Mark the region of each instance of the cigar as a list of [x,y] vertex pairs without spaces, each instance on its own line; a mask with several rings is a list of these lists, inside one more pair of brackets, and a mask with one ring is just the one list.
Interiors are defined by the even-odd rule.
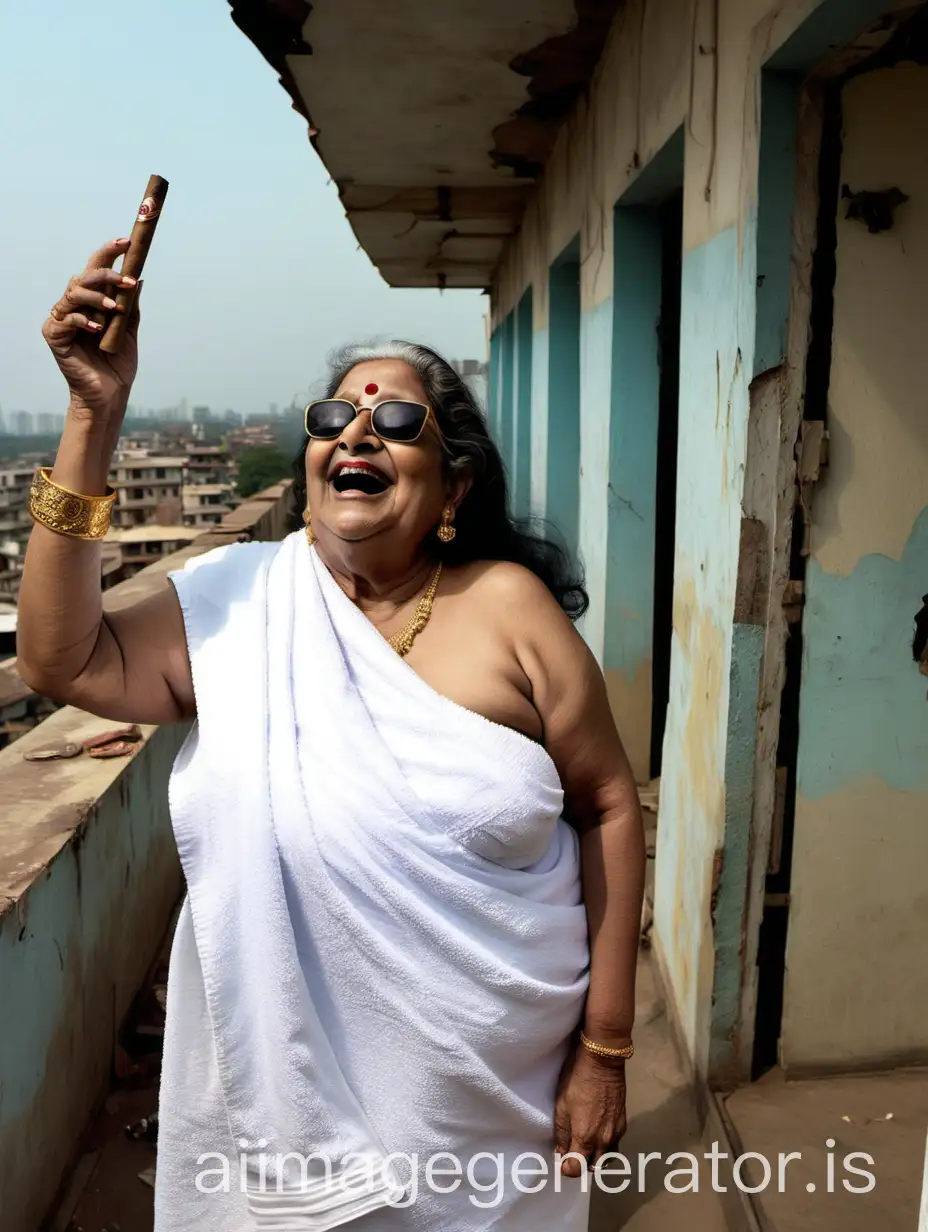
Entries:
[[[168,189],[168,181],[157,175],[151,175],[148,185],[130,236],[130,245],[123,258],[121,272],[138,280],[141,275]],[[113,311],[99,344],[100,351],[109,354],[116,354],[120,351],[130,315],[138,291],[137,287],[120,289],[114,295],[118,308]]]

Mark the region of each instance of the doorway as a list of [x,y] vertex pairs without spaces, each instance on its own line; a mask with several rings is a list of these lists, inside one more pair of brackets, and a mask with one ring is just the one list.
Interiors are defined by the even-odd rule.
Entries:
[[658,208],[661,262],[661,300],[658,326],[659,402],[655,494],[653,653],[652,662],[652,710],[650,756],[650,777],[660,777],[663,743],[670,692],[670,671],[673,624],[674,567],[679,409],[680,343],[683,224],[683,193],[681,188]]
[[778,1064],[789,1073],[877,1068],[928,1061],[928,974],[922,956],[928,913],[921,875],[928,853],[928,732],[925,679],[912,655],[913,628],[928,578],[928,427],[921,372],[923,286],[928,275],[928,173],[920,117],[928,112],[928,16],[923,8],[873,57],[830,87],[819,166],[820,204],[804,409],[804,437],[814,443],[828,431],[820,476],[803,489],[794,523],[791,582],[798,617],[790,624],[778,756],[779,792],[760,937],[754,1075]]

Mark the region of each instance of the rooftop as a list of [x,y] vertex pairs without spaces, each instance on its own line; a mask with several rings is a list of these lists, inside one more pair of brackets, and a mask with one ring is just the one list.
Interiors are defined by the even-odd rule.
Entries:
[[121,544],[174,541],[192,541],[202,533],[201,529],[180,525],[169,525],[148,524],[144,525],[124,528],[111,528],[107,533],[106,542]]
[[124,468],[180,468],[184,461],[184,455],[132,455],[128,456],[119,456],[113,461],[111,469]]
[[186,485],[184,489],[185,496],[189,494],[197,495],[226,494],[232,490],[233,484],[230,482],[202,482],[193,484]]

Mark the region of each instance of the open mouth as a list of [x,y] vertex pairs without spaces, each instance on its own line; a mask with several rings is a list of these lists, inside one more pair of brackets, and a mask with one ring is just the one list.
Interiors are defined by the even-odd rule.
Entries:
[[356,492],[372,496],[377,495],[385,491],[390,482],[380,473],[368,467],[341,467],[332,480],[332,485],[337,493]]

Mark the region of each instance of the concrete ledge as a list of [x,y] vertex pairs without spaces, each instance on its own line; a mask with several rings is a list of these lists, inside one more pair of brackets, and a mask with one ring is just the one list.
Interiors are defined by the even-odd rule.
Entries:
[[[84,754],[69,760],[27,762],[23,754],[48,744],[80,741],[118,725],[65,706],[0,752],[0,1160],[3,1230],[30,1232],[39,1227],[75,1157],[88,1122],[108,1086],[119,1027],[153,959],[183,885],[168,812],[167,788],[171,767],[190,724],[143,728],[143,737],[129,757],[99,761]],[[132,604],[167,584],[167,574],[194,556],[247,533],[251,539],[272,540],[286,533],[291,510],[288,482],[259,494],[235,510],[235,525],[202,534],[191,546],[160,561],[104,594],[107,611]],[[15,685],[15,665],[3,665]]]
[[167,808],[167,777],[187,727],[146,728],[144,738],[131,757],[109,761],[82,756],[66,761],[26,762],[24,751],[57,740],[79,741],[113,724],[66,707],[0,753],[0,1035],[0,1192],[3,1196],[4,1227],[23,1232],[38,1227],[67,1169],[86,1123],[109,1080],[117,1030],[152,959],[183,885]]

